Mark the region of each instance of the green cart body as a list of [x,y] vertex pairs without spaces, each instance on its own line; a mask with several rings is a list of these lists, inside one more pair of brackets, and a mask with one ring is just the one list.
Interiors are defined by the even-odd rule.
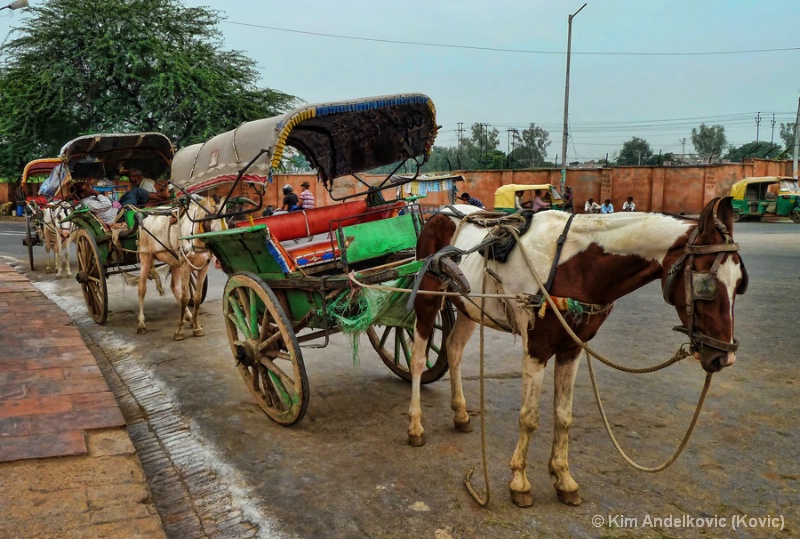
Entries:
[[[427,160],[437,131],[435,109],[429,97],[419,94],[403,94],[343,102],[304,106],[281,116],[249,122],[200,144],[180,150],[173,161],[173,176],[178,184],[213,186],[234,179],[254,184],[269,182],[286,146],[293,146],[313,165],[331,197],[335,200],[334,179],[351,175],[368,188],[358,200],[254,219],[237,216],[234,229],[190,236],[204,241],[228,276],[222,301],[223,314],[234,361],[251,395],[270,418],[285,426],[300,422],[307,409],[310,393],[302,355],[302,346],[324,347],[334,333],[365,334],[385,364],[398,376],[410,381],[409,365],[413,338],[414,312],[407,308],[408,291],[423,263],[415,258],[415,248],[424,220],[419,205],[403,200],[384,201],[381,189],[397,191],[398,182],[379,187],[368,185],[356,175],[362,171],[412,159]],[[422,377],[423,383],[435,381],[448,371],[443,342],[455,319],[449,303],[441,312],[436,331],[429,346],[428,363]]]

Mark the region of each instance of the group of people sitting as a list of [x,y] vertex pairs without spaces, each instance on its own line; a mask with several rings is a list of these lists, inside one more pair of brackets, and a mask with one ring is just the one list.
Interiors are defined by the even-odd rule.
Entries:
[[[606,199],[602,205],[597,204],[592,198],[589,198],[585,204],[584,209],[585,213],[596,213],[607,214],[614,213],[614,207],[610,199]],[[622,206],[622,212],[634,212],[636,206],[631,195],[629,196]]]
[[130,168],[128,172],[128,177],[132,187],[116,202],[107,196],[98,192],[89,181],[79,181],[73,182],[72,189],[75,196],[83,206],[87,208],[105,224],[110,225],[116,221],[120,208],[127,205],[138,207],[156,206],[172,198],[166,184],[159,186],[152,180],[144,178],[141,170]]

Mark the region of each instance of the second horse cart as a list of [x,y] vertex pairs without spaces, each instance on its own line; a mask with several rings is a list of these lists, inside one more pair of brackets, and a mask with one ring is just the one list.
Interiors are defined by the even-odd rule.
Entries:
[[[65,144],[61,151],[60,159],[68,167],[68,173],[61,188],[64,199],[72,195],[70,188],[75,182],[91,182],[102,181],[110,194],[124,192],[127,187],[118,180],[131,169],[136,168],[149,178],[158,179],[169,173],[174,151],[171,141],[162,133],[146,132],[123,134],[98,134],[79,137]],[[89,315],[99,324],[105,324],[108,314],[108,289],[107,280],[108,276],[138,271],[139,262],[137,253],[139,229],[137,215],[145,211],[128,207],[121,208],[116,221],[125,226],[120,229],[105,223],[87,207],[79,207],[65,219],[75,224],[74,240],[78,267],[76,278],[80,284]],[[206,297],[207,281],[203,281],[202,298]],[[190,288],[195,288],[195,282],[190,279]]]
[[[196,184],[212,185],[233,179],[269,182],[288,145],[300,152],[317,171],[319,182],[333,203],[312,209],[253,219],[238,218],[234,229],[196,235],[211,249],[228,275],[222,308],[233,358],[247,387],[262,409],[276,422],[288,426],[301,420],[307,409],[310,392],[303,357],[303,347],[324,347],[333,333],[363,331],[387,367],[397,375],[409,381],[414,313],[406,308],[407,292],[422,264],[415,256],[416,241],[424,221],[419,206],[404,199],[385,200],[383,193],[398,193],[391,176],[404,164],[412,163],[417,170],[427,160],[437,132],[434,104],[429,97],[419,94],[405,94],[301,107],[281,116],[245,123],[237,129],[177,152],[173,165],[173,178]],[[424,384],[440,379],[448,369],[443,342],[454,321],[450,304],[443,304],[428,352],[428,362],[421,379]],[[381,183],[370,185],[359,177],[360,172],[397,164]],[[345,177],[354,178],[351,190],[335,187],[335,180]]]

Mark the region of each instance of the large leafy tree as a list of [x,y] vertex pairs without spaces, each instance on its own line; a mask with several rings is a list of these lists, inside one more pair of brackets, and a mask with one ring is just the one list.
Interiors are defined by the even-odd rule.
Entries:
[[653,152],[648,142],[641,138],[637,137],[633,137],[624,143],[617,156],[616,163],[620,165],[642,165],[647,164],[649,160],[653,157]]
[[56,154],[63,143],[79,135],[95,132],[162,131],[179,147],[203,140],[235,127],[243,121],[279,114],[297,102],[294,97],[279,91],[258,87],[254,62],[237,51],[223,51],[217,26],[221,14],[206,8],[185,8],[179,0],[50,0],[41,7],[30,7],[26,18],[0,52],[0,173],[16,175],[27,160]]
[[702,154],[712,154],[720,156],[727,144],[724,127],[721,125],[706,126],[703,122],[698,128],[693,128],[691,134],[691,139],[697,153]]
[[499,144],[499,131],[495,128],[491,127],[487,124],[479,123],[474,123],[471,127],[471,136],[462,141],[460,154],[463,162],[466,168],[479,170],[504,168],[505,160],[505,155],[498,150]]
[[547,149],[550,144],[548,132],[532,123],[529,127],[521,132],[514,132],[514,149],[511,153],[509,161],[514,169],[518,166],[525,167],[533,167],[542,166],[545,159]]

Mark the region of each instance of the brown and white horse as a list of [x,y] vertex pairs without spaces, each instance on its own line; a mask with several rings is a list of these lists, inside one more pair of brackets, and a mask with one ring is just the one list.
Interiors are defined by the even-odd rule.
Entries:
[[71,212],[72,206],[67,202],[61,202],[54,202],[42,208],[42,228],[43,236],[42,240],[46,251],[46,274],[56,270],[58,278],[62,273],[62,263],[67,275],[71,277],[70,258],[70,247],[72,236],[73,222],[61,222]]
[[[198,315],[204,286],[212,254],[199,239],[179,239],[203,232],[204,225],[199,220],[217,213],[218,205],[211,196],[203,199],[190,202],[188,208],[179,215],[150,215],[144,218],[140,224],[138,253],[140,265],[140,276],[138,284],[139,310],[137,334],[146,333],[144,310],[144,300],[147,288],[147,281],[156,259],[170,265],[171,279],[171,289],[180,307],[180,314],[178,327],[174,335],[174,340],[181,340],[185,338],[183,330],[184,320],[191,320],[193,336],[200,336],[204,334]],[[193,308],[189,311],[189,279],[192,271],[196,271],[196,285],[193,299]],[[222,230],[227,228],[224,220],[216,219],[205,223],[208,231]]]
[[[661,279],[665,299],[674,306],[684,328],[688,329],[694,355],[709,374],[734,363],[737,343],[734,338],[734,296],[747,288],[747,275],[732,238],[732,206],[729,198],[711,200],[697,221],[654,213],[623,213],[607,215],[575,215],[568,228],[569,214],[552,210],[535,214],[529,229],[503,263],[485,259],[478,251],[469,252],[487,237],[489,230],[444,214],[434,215],[423,227],[416,251],[420,260],[451,244],[463,252],[459,266],[475,294],[482,290],[482,279],[487,278],[485,293],[501,295],[536,294],[540,291],[530,272],[535,271],[543,284],[555,267],[549,294],[559,298],[570,298],[597,308],[579,317],[566,317],[572,330],[585,342],[593,338],[609,314],[613,302],[654,280]],[[485,324],[501,331],[520,333],[524,352],[522,405],[520,411],[518,441],[510,464],[513,475],[509,485],[513,502],[519,506],[532,506],[531,487],[526,475],[528,445],[539,421],[539,403],[544,371],[548,360],[555,355],[554,392],[554,439],[548,468],[560,501],[574,506],[581,503],[579,488],[568,470],[568,432],[572,422],[573,390],[581,349],[568,335],[549,306],[540,319],[539,308],[495,298],[484,298]],[[460,366],[464,347],[481,318],[480,300],[453,299],[459,314],[446,342],[451,381],[451,402],[456,430],[471,431],[462,387]],[[420,294],[413,300],[417,317],[412,355],[412,398],[409,410],[409,443],[415,446],[424,444],[419,388],[427,344],[442,297]],[[421,280],[421,290],[441,290],[444,281],[429,272]],[[566,235],[557,264],[553,264],[559,237]],[[471,214],[470,207],[458,205],[457,209]]]

